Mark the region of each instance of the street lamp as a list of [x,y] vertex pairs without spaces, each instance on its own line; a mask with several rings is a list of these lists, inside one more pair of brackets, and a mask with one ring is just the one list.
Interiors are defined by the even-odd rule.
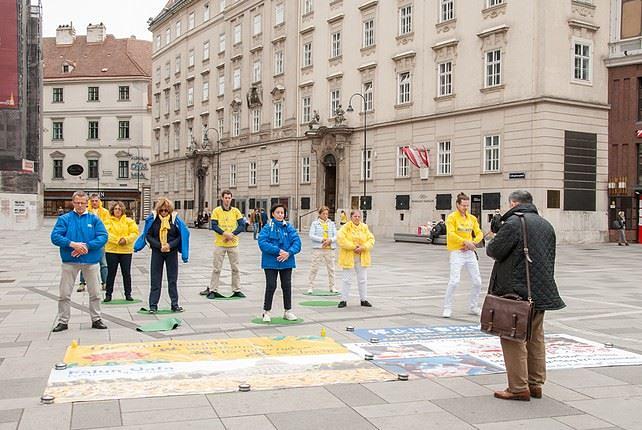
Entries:
[[[135,165],[138,167],[134,170],[137,172],[137,191],[139,194],[138,198],[137,211],[137,223],[140,223],[141,216],[142,210],[142,194],[140,188],[140,177],[141,173],[142,161],[140,154],[140,147],[134,147],[137,152],[137,159]],[[128,151],[130,158],[134,156]]]
[[363,116],[363,195],[361,201],[360,208],[362,211],[364,224],[367,220],[366,200],[367,190],[367,140],[366,136],[367,126],[367,120],[366,99],[364,95],[358,92],[350,97],[346,111],[351,113],[355,111],[352,105],[352,100],[355,96],[359,96],[363,101],[363,106],[362,110]]
[[210,130],[215,130],[217,138],[216,141],[217,166],[216,169],[216,205],[218,206],[219,195],[220,191],[219,188],[220,166],[220,135],[218,129],[209,127],[204,132],[202,144],[202,149],[205,150],[209,147],[209,140],[207,134]]

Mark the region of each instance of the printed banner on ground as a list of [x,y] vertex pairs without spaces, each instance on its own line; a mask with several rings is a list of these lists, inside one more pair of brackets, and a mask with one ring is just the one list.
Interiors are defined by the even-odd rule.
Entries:
[[363,339],[368,341],[372,338],[376,338],[381,342],[427,341],[428,340],[454,338],[477,337],[488,336],[481,332],[478,325],[451,325],[447,326],[415,327],[400,327],[373,329],[355,329],[354,333]]

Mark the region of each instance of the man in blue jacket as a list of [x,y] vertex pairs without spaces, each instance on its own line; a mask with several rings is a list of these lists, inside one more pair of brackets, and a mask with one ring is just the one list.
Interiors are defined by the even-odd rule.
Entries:
[[51,240],[53,244],[59,247],[62,263],[62,274],[59,288],[58,315],[58,323],[52,331],[57,332],[67,330],[70,317],[71,299],[74,283],[79,271],[83,274],[86,281],[89,293],[89,308],[93,329],[104,329],[108,327],[101,321],[100,306],[100,268],[99,264],[102,254],[102,249],[108,240],[108,234],[104,225],[99,217],[87,211],[87,194],[82,191],[76,191],[72,197],[74,210],[59,217],[51,233]]

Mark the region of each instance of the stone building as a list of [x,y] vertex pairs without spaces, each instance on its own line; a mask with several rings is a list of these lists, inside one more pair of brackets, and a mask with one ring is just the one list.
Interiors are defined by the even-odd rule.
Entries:
[[[521,187],[531,190],[542,213],[556,225],[560,241],[605,240],[607,232],[607,70],[601,60],[608,54],[609,2],[569,0],[530,2],[510,0],[443,0],[432,2],[405,0],[292,0],[173,0],[149,24],[154,35],[152,188],[154,196],[168,195],[188,220],[214,203],[217,189],[231,188],[242,211],[276,202],[286,203],[291,220],[304,228],[313,219],[315,208],[326,203],[333,213],[366,204],[369,222],[379,235],[417,231],[417,226],[444,216],[454,208],[454,199],[460,190],[472,196],[472,212],[480,217],[484,230],[489,228],[488,218],[495,208],[507,209],[508,192]],[[415,168],[401,150],[405,147],[429,149],[430,168]]]
[[151,109],[150,90],[151,68],[151,42],[131,38],[119,39],[106,33],[105,24],[88,24],[86,36],[77,36],[72,25],[62,25],[57,28],[56,37],[43,38],[44,68],[44,121],[44,200],[45,216],[55,216],[60,209],[69,209],[70,195],[77,189],[99,193],[107,205],[116,200],[123,200],[131,215],[137,216],[148,211],[150,206],[149,181],[149,165],[151,134]]

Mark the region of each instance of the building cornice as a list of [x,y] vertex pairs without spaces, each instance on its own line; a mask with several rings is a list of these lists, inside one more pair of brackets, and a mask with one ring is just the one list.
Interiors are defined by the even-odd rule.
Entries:
[[580,28],[595,32],[595,31],[599,30],[600,26],[584,21],[576,19],[569,19],[568,21],[568,25],[572,27]]
[[642,51],[638,51],[635,55],[629,55],[605,59],[604,61],[607,68],[626,66],[637,65],[642,65]]
[[497,26],[483,30],[476,35],[480,38],[485,38],[489,36],[494,34],[507,32],[509,30],[509,26],[505,24],[504,24]]
[[150,83],[152,79],[151,76],[130,76],[108,77],[87,77],[73,76],[75,77],[55,78],[43,78],[43,84],[56,83],[71,83],[80,82],[84,83],[91,82],[112,82],[135,81],[146,81]]

